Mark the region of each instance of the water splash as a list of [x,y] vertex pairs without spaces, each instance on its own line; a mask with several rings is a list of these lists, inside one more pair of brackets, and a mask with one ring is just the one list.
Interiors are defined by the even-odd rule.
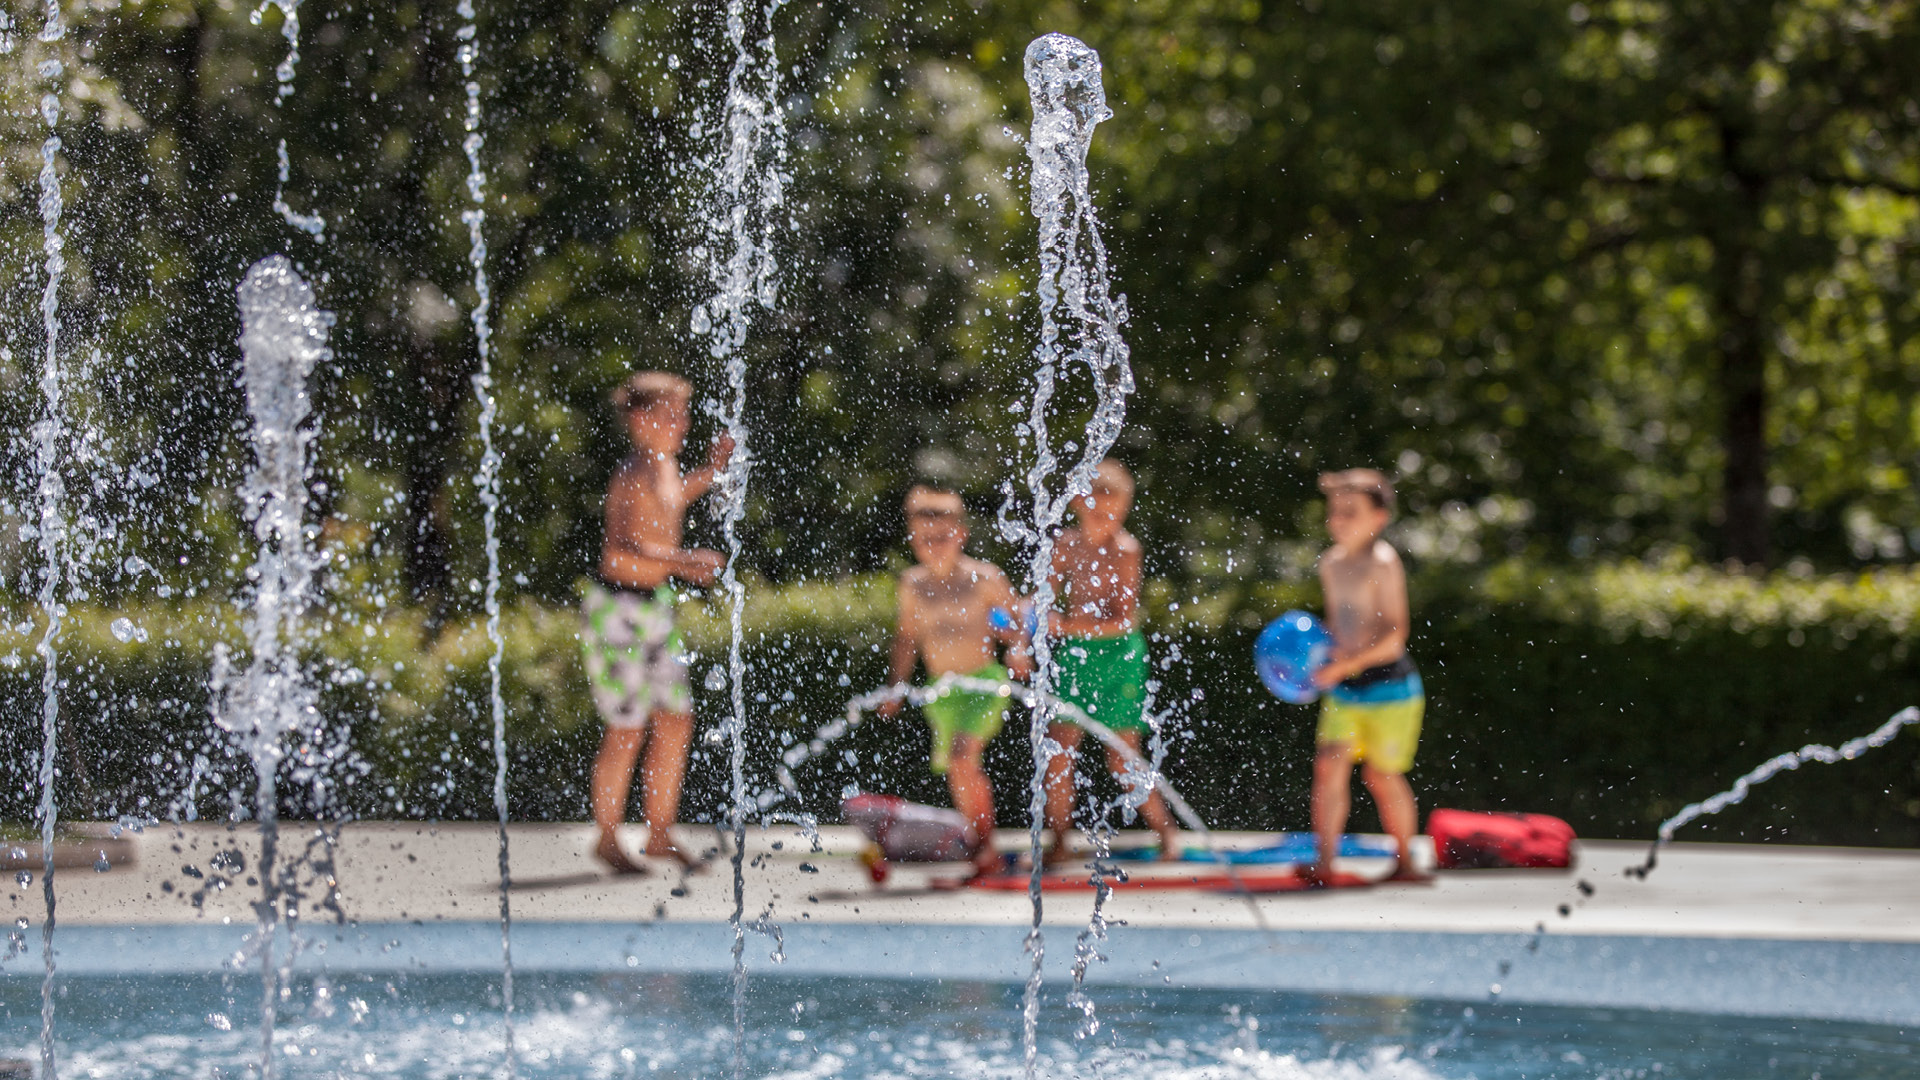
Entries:
[[[1034,115],[1027,146],[1031,167],[1031,209],[1038,223],[1041,334],[1036,351],[1035,388],[1021,436],[1033,440],[1035,455],[1025,477],[1032,500],[1030,523],[1015,523],[1004,506],[999,519],[1009,539],[1032,544],[1028,578],[1036,611],[1051,612],[1054,600],[1051,578],[1055,532],[1074,497],[1091,492],[1092,473],[1113,445],[1124,423],[1126,398],[1133,390],[1128,348],[1119,330],[1127,319],[1124,296],[1110,295],[1106,254],[1095,215],[1086,160],[1095,126],[1112,115],[1106,104],[1099,55],[1082,41],[1054,32],[1031,42],[1023,65]],[[1040,694],[1030,720],[1033,772],[1029,790],[1032,920],[1024,946],[1032,959],[1022,1006],[1025,1062],[1031,1077],[1037,1060],[1037,1033],[1044,952],[1042,874],[1046,767],[1062,748],[1047,734],[1056,712],[1048,694],[1056,671],[1044,618],[1034,636],[1034,689]],[[1052,477],[1060,463],[1046,430],[1049,410],[1058,381],[1072,373],[1075,363],[1086,366],[1096,404],[1084,434],[1084,448],[1056,491]]]
[[[40,307],[45,348],[40,383],[44,413],[34,432],[39,504],[38,546],[45,569],[37,599],[47,622],[36,651],[43,663],[39,818],[43,866],[42,891],[46,911],[41,933],[44,962],[41,1011],[42,1076],[52,1080],[58,1076],[54,1038],[56,960],[53,946],[56,926],[54,836],[58,810],[55,788],[59,719],[58,643],[65,613],[62,587],[68,583],[64,484],[60,471],[67,434],[65,384],[58,346],[60,329],[59,292],[66,266],[62,231],[63,197],[56,163],[63,144],[58,133],[61,108],[57,91],[65,67],[51,49],[37,70],[50,88],[40,99],[39,112],[47,134],[42,145],[38,203],[43,226],[42,247],[45,280]],[[53,46],[67,34],[59,0],[47,0],[40,42]]]
[[[1124,824],[1142,809],[1156,789],[1173,791],[1159,773],[1165,757],[1161,718],[1154,713],[1154,694],[1151,682],[1141,709],[1150,729],[1149,759],[1130,751],[1122,754],[1126,767],[1119,794],[1093,817],[1089,832],[1092,840],[1091,881],[1095,892],[1087,926],[1076,936],[1068,1005],[1082,1013],[1076,1036],[1084,1040],[1097,1034],[1100,1028],[1094,1000],[1086,992],[1086,977],[1094,963],[1107,961],[1098,946],[1107,939],[1110,923],[1105,914],[1105,905],[1113,891],[1108,879],[1114,874],[1111,861],[1116,812]],[[1198,831],[1211,851],[1211,836],[1204,828]],[[1228,872],[1238,883],[1237,872],[1227,862]]]
[[[1809,762],[1833,764],[1856,759],[1868,751],[1887,745],[1907,726],[1920,724],[1920,707],[1910,706],[1896,713],[1874,731],[1841,744],[1838,748],[1815,743],[1769,759],[1736,780],[1732,787],[1706,799],[1688,805],[1660,824],[1644,861],[1625,868],[1625,876],[1643,881],[1657,868],[1660,849],[1671,841],[1678,829],[1702,817],[1714,815],[1744,801],[1754,787]],[[1498,1001],[1504,991],[1504,982],[1516,965],[1518,955],[1510,955],[1496,962],[1496,980],[1488,986],[1488,1000]],[[1575,883],[1579,898],[1558,905],[1558,915],[1564,920],[1596,894],[1596,887],[1583,878]],[[1549,932],[1545,920],[1538,923],[1523,949],[1530,956],[1538,953]]]
[[848,700],[844,715],[818,729],[812,739],[787,749],[775,774],[782,791],[763,793],[757,801],[763,810],[799,793],[794,771],[859,726],[868,714],[896,700],[920,707],[957,692],[997,695],[1031,709],[1042,708],[1079,727],[1121,756],[1147,789],[1161,794],[1176,817],[1210,849],[1214,838],[1205,823],[1151,761],[1137,752],[1107,726],[1094,719],[1075,703],[1028,685],[948,672],[924,687],[903,683],[877,688]]
[[1661,824],[1645,862],[1629,870],[1630,874],[1643,878],[1656,866],[1659,849],[1670,842],[1678,829],[1701,817],[1717,814],[1745,800],[1752,788],[1769,780],[1781,772],[1794,770],[1809,762],[1832,764],[1856,759],[1869,750],[1885,746],[1906,726],[1920,723],[1920,707],[1910,706],[1895,714],[1874,731],[1843,743],[1837,748],[1819,744],[1811,744],[1768,760],[1736,780],[1732,787],[1707,799],[1688,805]]
[[[300,25],[298,13],[301,0],[265,0],[250,15],[251,24],[260,26],[269,7],[278,7],[282,13],[281,33],[287,44],[287,53],[275,70],[277,86],[274,104],[277,109],[294,93],[294,82],[300,57],[299,47]],[[288,224],[324,241],[325,220],[322,216],[298,214],[285,200],[285,189],[290,177],[290,158],[285,137],[277,142],[277,184],[272,206]]]
[[276,777],[285,753],[281,740],[288,732],[319,725],[316,693],[297,656],[305,607],[312,601],[314,576],[322,563],[303,518],[309,491],[311,429],[305,426],[311,408],[307,382],[316,364],[328,356],[327,337],[333,316],[317,307],[313,291],[283,255],[271,255],[252,266],[237,290],[242,322],[243,378],[252,425],[255,462],[240,489],[243,511],[252,523],[259,550],[249,577],[254,583],[248,639],[251,655],[245,672],[234,676],[225,648],[216,648],[213,682],[215,723],[238,737],[257,771],[255,810],[260,828],[258,935],[254,944],[261,960],[263,998],[261,1078],[270,1080],[274,1073],[273,1032],[281,970],[274,964],[274,943],[282,922],[283,880],[292,880],[292,867],[277,866],[278,826]]
[[272,206],[288,224],[324,241],[325,219],[320,215],[304,215],[294,211],[285,200],[284,192],[290,176],[290,160],[286,141],[283,137],[278,143],[277,152],[278,170],[276,192]]
[[717,482],[723,497],[721,524],[728,556],[719,579],[729,601],[728,679],[732,713],[720,732],[730,741],[730,825],[733,836],[732,877],[734,1069],[736,1077],[745,1076],[745,937],[751,928],[744,920],[744,856],[747,813],[752,807],[745,778],[746,718],[742,648],[745,589],[738,572],[748,482],[752,461],[746,417],[746,360],[742,351],[756,310],[772,311],[778,299],[778,265],[773,238],[786,190],[786,128],[780,104],[780,75],[772,27],[783,0],[770,0],[750,13],[746,0],[729,0],[725,35],[734,57],[727,83],[723,121],[706,166],[710,191],[701,252],[714,292],[691,316],[691,331],[707,338],[709,355],[723,365],[729,390],[714,410],[735,447]]
[[463,21],[457,33],[466,100],[463,147],[469,166],[467,186],[472,207],[461,214],[470,238],[469,262],[477,301],[471,315],[479,368],[472,381],[479,405],[478,429],[482,447],[480,467],[473,479],[483,506],[483,530],[487,572],[484,595],[487,634],[493,649],[488,662],[495,773],[492,797],[498,820],[498,865],[502,968],[502,993],[506,1076],[515,1076],[513,979],[510,896],[511,877],[508,827],[506,721],[502,682],[504,639],[501,624],[498,520],[502,458],[495,445],[493,428],[498,412],[493,387],[490,314],[491,292],[486,267],[488,252],[485,236],[485,175],[479,156],[483,145],[480,86],[474,74],[479,56],[477,14],[472,0],[460,0],[457,10]]

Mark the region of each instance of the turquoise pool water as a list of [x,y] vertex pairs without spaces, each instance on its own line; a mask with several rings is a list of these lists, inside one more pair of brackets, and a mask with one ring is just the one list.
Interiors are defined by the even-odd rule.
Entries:
[[[1156,1080],[1545,1080],[1551,1078],[1876,1080],[1920,1076],[1912,1031],[1872,1025],[1549,1007],[1472,1006],[1407,999],[1236,991],[1106,987],[1094,991],[1101,1029],[1082,1039],[1056,989],[1045,1013],[1042,1076]],[[761,977],[750,984],[749,1075],[787,1080],[1021,1076],[1018,987],[989,982]],[[498,1075],[502,1038],[496,982],[483,976],[380,974],[297,978],[279,1013],[278,1070],[287,1077],[377,1076],[441,1080]],[[526,975],[517,980],[520,1071],[526,1077],[730,1077],[733,1041],[728,984],[715,975]],[[67,978],[60,985],[61,1075],[86,1078],[244,1077],[258,1056],[258,982],[251,978],[159,975]],[[38,1057],[39,981],[14,972],[0,978],[0,1056]]]

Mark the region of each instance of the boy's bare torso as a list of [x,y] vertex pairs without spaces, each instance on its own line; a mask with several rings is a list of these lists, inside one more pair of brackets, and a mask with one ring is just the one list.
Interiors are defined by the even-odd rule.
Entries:
[[[1337,646],[1337,656],[1345,657],[1366,651],[1398,630],[1404,629],[1409,619],[1404,567],[1396,551],[1386,541],[1377,539],[1360,552],[1346,552],[1336,546],[1324,551],[1319,566],[1329,627]],[[1386,657],[1381,663],[1392,663],[1398,657]]]
[[908,568],[901,581],[901,625],[911,637],[931,678],[951,672],[971,673],[996,660],[995,639],[989,616],[994,606],[1012,607],[1012,589],[1004,573],[991,563],[963,556],[950,574],[938,578],[924,564]]
[[1094,541],[1083,529],[1075,528],[1064,531],[1058,539],[1052,568],[1062,607],[1058,628],[1062,633],[1082,637],[1109,637],[1129,633],[1135,626],[1142,576],[1143,557],[1141,543],[1123,528],[1102,541]]
[[681,545],[688,500],[684,481],[676,460],[643,453],[630,454],[619,467],[609,485],[606,509],[606,530],[600,569],[601,575],[614,583],[647,590],[664,584],[672,572],[672,564],[650,553],[676,551]]

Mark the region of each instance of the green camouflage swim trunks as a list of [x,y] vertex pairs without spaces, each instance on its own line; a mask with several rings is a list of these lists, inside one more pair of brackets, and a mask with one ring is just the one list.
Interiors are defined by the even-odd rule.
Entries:
[[683,641],[674,624],[675,591],[668,585],[648,592],[611,588],[595,582],[588,586],[583,602],[581,635],[586,669],[595,703],[608,728],[641,729],[653,711],[681,713],[691,711],[691,695]]

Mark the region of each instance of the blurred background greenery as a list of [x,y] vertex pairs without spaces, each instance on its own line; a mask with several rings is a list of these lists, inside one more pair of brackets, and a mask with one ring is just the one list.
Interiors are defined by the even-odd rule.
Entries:
[[[890,574],[903,563],[899,497],[916,478],[956,485],[977,512],[976,549],[1012,560],[987,524],[1017,466],[1012,412],[1030,376],[1032,237],[1025,206],[1023,46],[1042,31],[1069,31],[1101,51],[1114,118],[1098,130],[1092,163],[1140,382],[1118,452],[1142,480],[1134,527],[1148,545],[1177,783],[1222,823],[1301,826],[1311,714],[1264,699],[1243,659],[1260,620],[1311,603],[1319,469],[1373,463],[1397,476],[1434,713],[1416,779],[1435,801],[1562,812],[1583,828],[1630,836],[1781,748],[1863,732],[1915,694],[1913,551],[1920,546],[1920,11],[1912,1],[1327,3],[1321,1],[791,2],[777,18],[793,153],[781,314],[751,340],[749,407],[760,457],[745,535],[754,584],[757,765],[881,672]],[[59,52],[69,268],[62,353],[84,361],[66,483],[91,571],[79,588],[62,781],[81,813],[224,813],[238,767],[204,729],[207,654],[234,633],[250,552],[232,493],[247,462],[232,288],[254,258],[290,253],[337,316],[334,359],[315,376],[319,479],[311,512],[334,556],[312,657],[355,754],[338,779],[353,812],[417,817],[486,814],[483,650],[473,625],[481,563],[458,65],[452,3],[307,1],[295,94],[274,105],[282,13],[224,0],[70,3],[67,39],[41,43],[36,5],[8,0],[0,89],[0,424],[0,566],[7,570],[5,815],[29,812],[37,736],[32,477],[27,435],[40,410],[37,61]],[[704,288],[688,254],[722,55],[713,4],[479,4],[506,508],[503,519],[518,813],[584,817],[578,777],[596,740],[566,612],[597,548],[603,483],[623,452],[605,391],[636,366],[681,370],[709,395],[718,379],[685,329]],[[1792,777],[1711,834],[1886,843],[1920,841],[1920,767],[1908,739],[1880,760]],[[823,814],[854,780],[931,797],[917,727],[867,731],[811,781],[806,808]],[[290,149],[289,203],[328,219],[323,243],[289,229],[272,209],[277,139]],[[712,815],[721,789],[709,763],[697,766],[688,814]],[[1010,737],[994,753],[1010,788],[1023,753]],[[106,625],[124,615],[148,637],[122,642]]]

